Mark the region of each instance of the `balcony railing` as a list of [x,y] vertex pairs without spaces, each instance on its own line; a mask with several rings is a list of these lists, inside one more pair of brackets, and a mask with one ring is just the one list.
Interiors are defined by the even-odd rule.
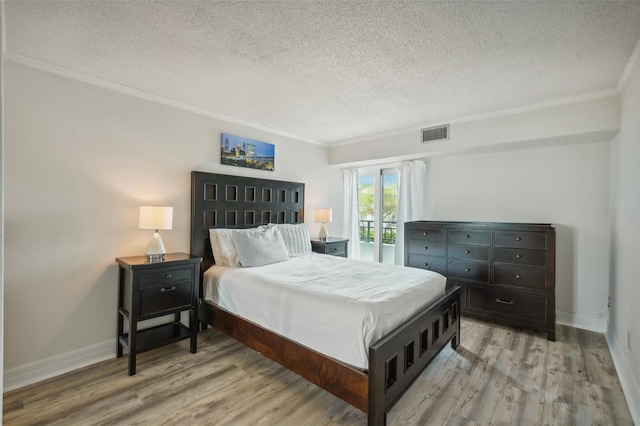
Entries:
[[[382,221],[382,244],[395,244],[396,234],[396,221]],[[374,221],[370,220],[360,220],[360,227],[359,225],[360,233],[360,242],[374,242],[374,233],[375,235]]]

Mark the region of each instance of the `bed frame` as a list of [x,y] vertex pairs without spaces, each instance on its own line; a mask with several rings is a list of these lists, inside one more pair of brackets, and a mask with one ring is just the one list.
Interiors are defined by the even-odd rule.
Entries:
[[[199,320],[212,326],[266,356],[366,413],[369,426],[386,425],[386,414],[435,356],[450,342],[454,349],[458,347],[460,332],[460,287],[454,287],[406,322],[369,347],[369,370],[363,371],[321,354],[239,317],[210,302],[201,299],[198,314]],[[268,223],[304,223],[304,184],[300,183],[207,173],[193,171],[192,177],[191,254],[202,257],[201,274],[214,263],[209,238],[209,228],[249,228]],[[200,277],[200,295],[202,295],[202,277]]]

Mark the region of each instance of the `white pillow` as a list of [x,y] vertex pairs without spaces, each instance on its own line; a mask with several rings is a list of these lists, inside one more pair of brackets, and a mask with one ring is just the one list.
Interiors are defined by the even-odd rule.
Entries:
[[252,230],[249,232],[233,231],[231,238],[236,249],[241,266],[246,267],[261,266],[288,260],[288,254],[287,249],[281,236],[274,227],[266,230]]
[[234,267],[239,266],[238,255],[231,239],[232,229],[219,228],[209,230],[212,249],[215,263],[221,266],[230,266]]
[[299,224],[277,224],[276,228],[282,237],[286,246],[290,258],[291,257],[296,257],[311,253],[312,249],[308,229],[305,223]]

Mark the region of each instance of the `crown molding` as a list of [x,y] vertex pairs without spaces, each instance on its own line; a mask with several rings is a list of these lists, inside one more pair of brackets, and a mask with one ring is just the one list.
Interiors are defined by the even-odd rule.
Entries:
[[75,80],[146,100],[205,116],[259,130],[299,141],[321,146],[328,147],[327,143],[300,136],[257,124],[214,112],[150,93],[82,73],[24,56],[13,53],[5,50],[3,53],[3,59],[9,61],[41,70]]
[[640,38],[634,49],[634,50],[621,74],[616,87],[619,93],[623,92],[630,81],[636,69],[640,64]]

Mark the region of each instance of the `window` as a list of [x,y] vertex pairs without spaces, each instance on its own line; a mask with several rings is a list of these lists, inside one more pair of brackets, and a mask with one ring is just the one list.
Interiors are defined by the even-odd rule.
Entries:
[[358,197],[360,221],[360,245],[361,259],[394,264],[397,204],[397,173],[395,168],[373,168],[359,169],[358,186]]

